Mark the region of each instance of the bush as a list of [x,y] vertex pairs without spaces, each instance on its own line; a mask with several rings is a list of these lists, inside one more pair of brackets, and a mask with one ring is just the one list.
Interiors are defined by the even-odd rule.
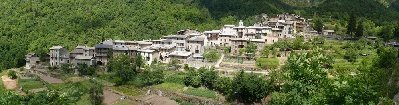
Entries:
[[218,74],[214,71],[212,70],[214,69],[209,70],[204,68],[201,68],[196,71],[195,70],[189,71],[187,75],[184,79],[184,84],[187,86],[197,87],[204,86],[208,88],[212,89],[214,88],[216,84],[215,84],[217,77],[218,79]]
[[348,62],[356,62],[356,60],[358,57],[358,52],[353,48],[348,48],[346,51],[346,53],[344,57],[344,59],[348,60]]
[[12,79],[17,79],[17,76],[15,71],[11,70],[8,72],[8,77]]
[[146,70],[140,75],[139,79],[140,77],[140,82],[143,84],[141,85],[148,86],[162,83],[164,80],[164,74],[162,70],[156,70],[152,71],[148,70]]
[[61,70],[62,71],[64,72],[62,73],[72,73],[73,69],[71,69],[71,65],[69,64],[62,64],[60,68]]
[[256,66],[263,69],[276,69],[279,65],[279,60],[276,58],[258,58],[256,61]]
[[210,62],[215,62],[219,59],[221,55],[215,50],[211,50],[207,51],[204,55],[205,59]]
[[254,74],[248,74],[243,72],[245,71],[241,71],[238,75],[235,76],[232,82],[231,89],[229,96],[230,99],[236,99],[243,102],[248,103],[258,101],[263,98],[267,96],[272,90],[272,86],[270,81],[266,81],[266,80],[259,76]]
[[96,68],[93,66],[89,66],[85,64],[78,64],[77,67],[78,70],[80,75],[90,75],[91,76],[95,74],[95,72]]
[[167,76],[166,75],[165,82],[172,83],[184,84],[185,75],[177,74],[173,74],[171,75]]
[[215,89],[221,93],[225,95],[229,94],[231,87],[232,80],[230,78],[226,77],[219,77],[216,81]]

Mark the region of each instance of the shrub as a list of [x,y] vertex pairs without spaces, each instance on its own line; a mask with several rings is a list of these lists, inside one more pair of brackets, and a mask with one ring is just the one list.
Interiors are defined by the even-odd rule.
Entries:
[[8,72],[8,77],[12,79],[17,79],[17,76],[15,71],[11,70]]
[[173,83],[184,84],[184,82],[185,76],[183,75],[175,74],[171,74],[173,75],[166,76],[165,81],[166,82]]
[[211,50],[207,51],[204,55],[205,59],[207,59],[207,61],[211,62],[215,62],[220,58],[220,54],[215,50]]
[[226,95],[230,92],[232,80],[230,78],[226,77],[219,77],[216,81],[215,89],[221,93],[225,95]]

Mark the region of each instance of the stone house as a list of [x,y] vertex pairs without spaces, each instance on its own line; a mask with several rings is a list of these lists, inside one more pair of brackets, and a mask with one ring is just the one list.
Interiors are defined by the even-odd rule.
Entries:
[[150,65],[151,65],[154,60],[156,59],[160,59],[158,58],[159,56],[159,55],[158,51],[154,50],[147,49],[143,50],[138,50],[138,54],[140,54],[143,59],[144,63]]
[[184,63],[188,63],[188,59],[192,56],[192,53],[191,52],[183,51],[175,51],[169,54],[170,59],[177,59],[179,62]]
[[237,36],[237,31],[233,28],[236,26],[232,25],[224,25],[224,26],[221,30],[219,36],[219,40],[220,46],[222,46],[226,47],[231,46],[231,42],[230,39],[232,38],[236,38]]
[[75,57],[79,55],[84,55],[85,51],[84,48],[85,50],[86,46],[77,46],[74,50],[73,49],[71,53],[70,51],[70,55],[69,58],[70,56],[70,61],[73,62],[75,62]]
[[152,44],[152,42],[148,41],[139,41],[137,42],[140,49],[144,49],[151,46]]
[[85,64],[89,66],[97,65],[96,64],[96,59],[92,56],[77,55],[75,58],[75,61],[72,63],[75,65],[81,64]]
[[95,57],[95,48],[93,47],[87,47],[87,45],[84,49],[84,51],[83,55],[86,56],[90,56]]
[[113,56],[117,56],[122,54],[127,55],[128,55],[130,51],[129,52],[129,48],[125,45],[113,45],[112,52],[113,52]]
[[186,40],[188,39],[188,35],[171,35],[167,36],[165,36],[162,38],[168,40],[168,39],[172,41],[172,45],[173,43],[176,47],[176,51],[185,51],[187,46],[187,42]]
[[257,46],[257,50],[256,48],[257,54],[256,52],[257,55],[261,53],[260,52],[264,49],[266,41],[262,39],[250,39],[249,41],[253,43]]
[[98,65],[106,65],[111,56],[109,55],[112,55],[112,49],[113,49],[112,45],[106,44],[97,44],[95,47],[95,53],[96,53],[95,55],[96,61]]
[[269,35],[265,37],[264,38],[265,43],[263,44],[271,45],[278,41],[279,39],[279,37],[270,35],[269,37]]
[[29,54],[25,55],[25,59],[26,63],[25,68],[28,69],[29,69],[36,66],[40,64],[40,59],[38,55],[34,53],[27,53]]
[[188,47],[187,51],[191,52],[195,54],[203,54],[205,51],[205,45],[207,42],[206,36],[196,36],[194,37],[193,37],[187,40],[188,44]]
[[323,35],[335,35],[335,31],[333,30],[323,30]]
[[136,56],[137,52],[137,49],[138,51],[140,47],[139,46],[138,42],[134,41],[125,41],[126,43],[125,42],[127,49],[128,47],[128,52],[127,52],[130,57],[133,58]]
[[65,48],[61,46],[54,46],[50,48],[50,54],[49,52],[50,58],[50,66],[53,67],[59,67],[63,64],[65,64],[70,63],[69,58],[69,54],[66,48]]
[[159,45],[152,45],[150,49],[152,50],[156,50],[159,54],[158,55],[160,56],[156,57],[156,58],[160,59],[158,60],[164,63],[167,63],[168,59],[168,57],[169,53],[173,52],[174,50],[175,52],[176,46],[169,44],[163,44]]
[[219,38],[220,30],[214,30],[210,31],[205,31],[204,34],[207,38],[208,39],[207,46],[214,47],[219,46],[220,43],[218,39]]
[[231,41],[232,45],[231,43],[232,47],[231,45],[231,50],[232,54],[236,55],[240,55],[239,54],[240,49],[245,48],[245,47],[247,44],[248,39],[240,38],[232,38]]

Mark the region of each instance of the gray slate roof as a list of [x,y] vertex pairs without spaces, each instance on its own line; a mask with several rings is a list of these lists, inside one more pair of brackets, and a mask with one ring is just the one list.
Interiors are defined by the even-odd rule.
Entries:
[[88,60],[93,59],[93,56],[88,56],[78,55],[74,58],[76,59],[83,60]]
[[197,37],[193,37],[189,39],[187,40],[189,41],[204,41],[205,39],[205,37],[195,36]]
[[113,47],[111,45],[103,44],[98,44],[94,47],[97,48],[108,48],[109,49]]
[[113,50],[121,50],[126,51],[130,49],[125,45],[114,45],[113,48]]

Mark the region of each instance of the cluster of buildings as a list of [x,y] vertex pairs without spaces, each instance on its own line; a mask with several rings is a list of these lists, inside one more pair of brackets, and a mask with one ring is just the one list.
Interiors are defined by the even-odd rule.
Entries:
[[112,56],[123,54],[127,55],[133,58],[139,55],[141,55],[147,64],[151,64],[156,59],[161,62],[168,62],[172,59],[176,59],[183,63],[187,63],[190,60],[202,60],[205,49],[215,47],[230,47],[233,55],[238,54],[240,49],[245,47],[250,42],[256,44],[258,49],[262,49],[265,45],[272,44],[282,39],[295,38],[295,34],[307,35],[312,33],[310,26],[306,19],[296,15],[288,14],[283,14],[268,18],[263,22],[257,23],[252,26],[245,26],[242,20],[236,25],[225,25],[219,30],[215,30],[200,32],[196,30],[192,30],[188,29],[179,31],[174,35],[163,36],[160,40],[155,40],[129,41],[123,40],[106,40],[92,47],[84,46],[77,46],[72,52],[68,52],[67,49],[61,46],[54,46],[50,48],[50,66],[59,66],[66,63],[73,64],[79,64],[81,63],[89,65],[106,65]]

